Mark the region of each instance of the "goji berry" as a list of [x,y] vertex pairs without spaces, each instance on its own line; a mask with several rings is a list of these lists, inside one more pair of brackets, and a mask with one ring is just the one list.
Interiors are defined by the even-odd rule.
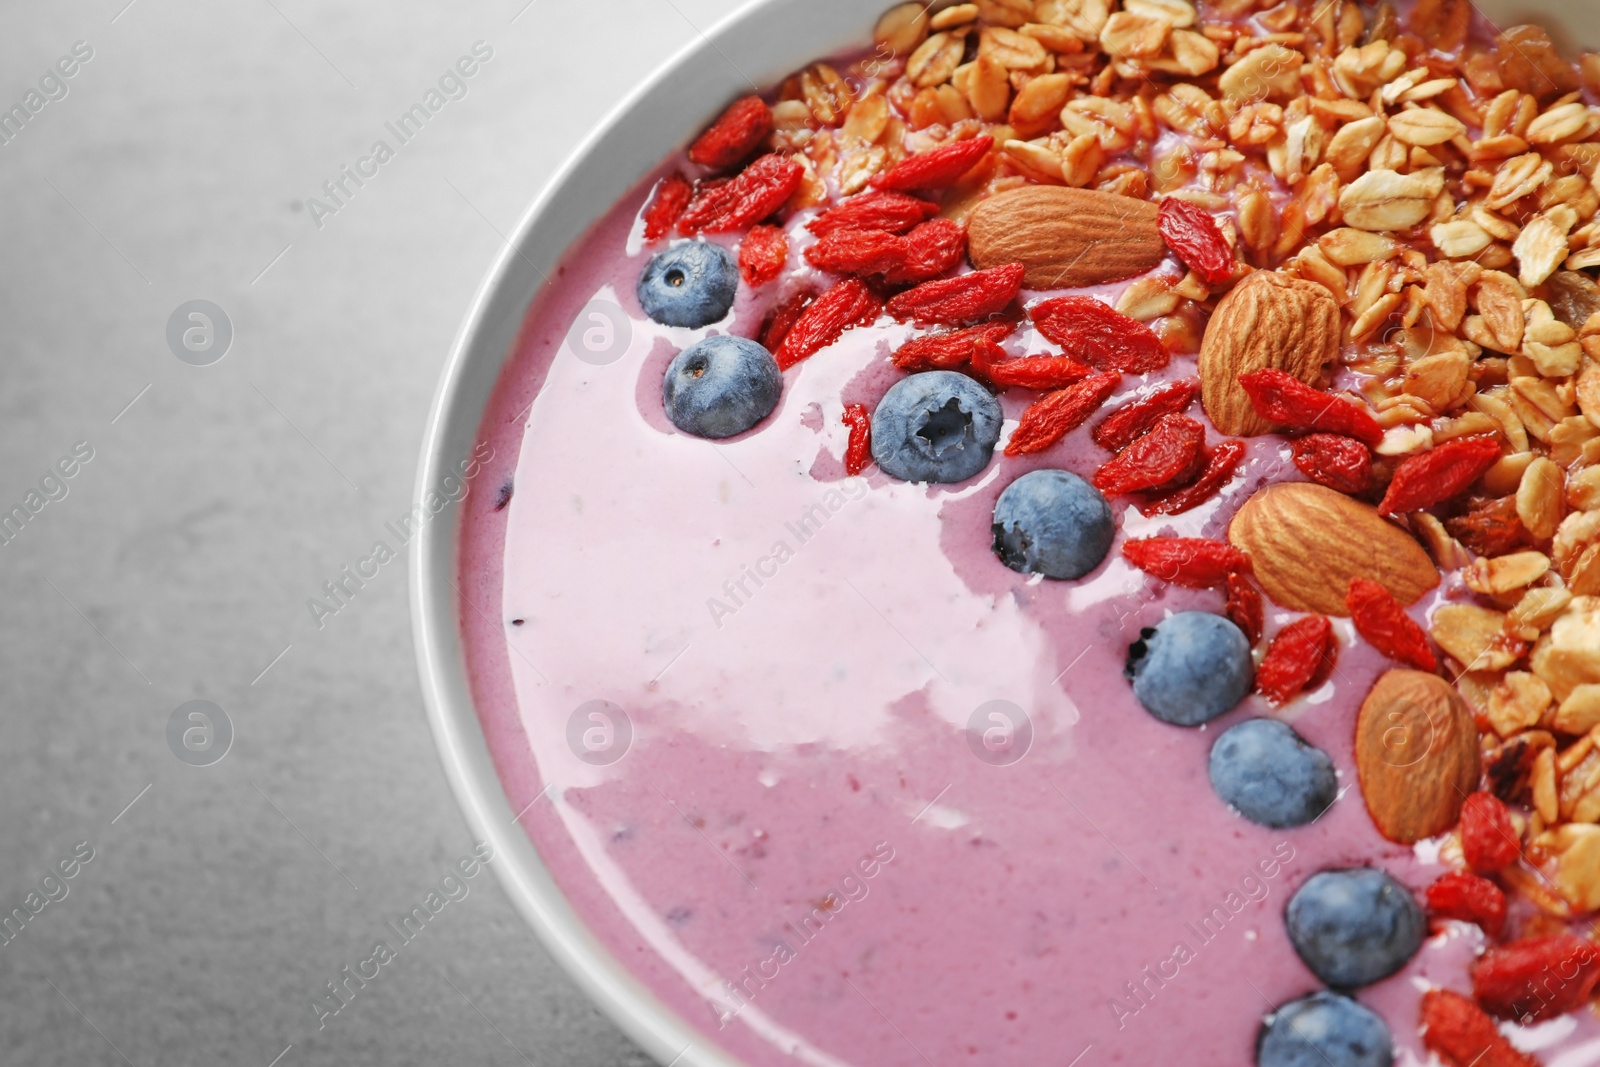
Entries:
[[832,231],[806,250],[804,258],[815,267],[838,274],[881,275],[890,283],[899,284],[925,281],[948,272],[961,262],[965,251],[965,235],[960,225],[947,219],[937,219],[917,225],[908,235],[897,235],[885,230],[850,229]]
[[760,339],[762,344],[771,352],[777,352],[788,333],[812,299],[813,294],[807,291],[800,291],[787,298],[775,308],[763,327]]
[[1464,857],[1469,867],[1481,873],[1490,873],[1502,870],[1516,861],[1521,853],[1520,841],[1506,804],[1492,794],[1477,791],[1467,798],[1461,811],[1460,826]]
[[963,260],[966,250],[966,235],[961,225],[949,219],[935,219],[920,224],[904,237],[904,253],[901,262],[886,273],[885,280],[894,285],[925,282],[945,274],[957,267]]
[[1528,1024],[1557,1017],[1585,1005],[1600,978],[1600,947],[1582,937],[1566,934],[1523,939],[1487,950],[1472,968],[1474,994],[1480,1005],[1492,1015]]
[[772,133],[774,125],[770,109],[762,99],[752,95],[737,100],[689,147],[688,156],[692,162],[711,168],[729,167],[744,160]]
[[687,235],[702,231],[712,233],[732,231],[760,221],[781,208],[797,188],[804,174],[803,166],[790,157],[774,153],[760,157],[729,181],[717,185],[703,184],[678,221],[678,232]]
[[872,191],[847,198],[807,223],[808,231],[820,237],[839,230],[854,229],[882,230],[903,235],[920,223],[938,214],[938,204],[902,193],[885,191]]
[[1369,488],[1372,480],[1372,457],[1367,447],[1356,439],[1329,433],[1314,433],[1291,441],[1291,447],[1294,465],[1313,482],[1347,494],[1358,494]]
[[980,348],[986,345],[995,346],[1012,331],[1012,323],[987,323],[979,325],[912,338],[895,351],[891,358],[894,365],[904,370],[955,369],[978,358]]
[[1170,356],[1160,339],[1148,326],[1118,312],[1107,304],[1091,297],[1066,296],[1043,301],[1030,309],[1030,316],[1041,334],[1064,349],[1067,355],[1080,359],[1098,368],[1133,374],[1144,374],[1167,366]]
[[1281,706],[1306,689],[1324,665],[1324,660],[1336,655],[1338,646],[1330,620],[1320,615],[1311,615],[1296,620],[1283,627],[1273,639],[1256,673],[1256,689],[1272,704]]
[[1421,1005],[1422,1040],[1428,1049],[1438,1054],[1449,1067],[1539,1067],[1538,1060],[1516,1049],[1500,1031],[1492,1019],[1474,1002],[1461,994],[1443,989],[1433,989],[1423,995]]
[[1251,572],[1251,561],[1247,554],[1225,542],[1202,538],[1157,537],[1125,541],[1121,553],[1133,566],[1164,581],[1190,588],[1213,588],[1225,584],[1231,575]]
[[1503,927],[1507,912],[1507,899],[1500,887],[1479,875],[1463,871],[1452,871],[1440,877],[1426,891],[1426,901],[1429,911],[1437,917],[1475,923],[1492,938],[1498,937]]
[[1134,441],[1120,453],[1099,468],[1092,483],[1104,493],[1119,494],[1161,487],[1191,470],[1202,454],[1205,432],[1200,424],[1186,415],[1164,415],[1148,433]]
[[949,142],[927,152],[908,157],[876,176],[871,183],[875,188],[886,190],[936,189],[951,185],[959,179],[991,150],[994,138],[985,134],[971,139]]
[[1188,511],[1216,495],[1231,478],[1245,455],[1245,445],[1240,441],[1228,440],[1220,443],[1206,456],[1204,469],[1192,483],[1148,499],[1137,506],[1142,515],[1175,515]]
[[1092,429],[1091,436],[1095,443],[1112,452],[1119,451],[1136,438],[1147,432],[1162,415],[1185,412],[1198,392],[1198,380],[1186,379],[1165,386],[1146,397],[1116,409]]
[[1001,312],[1014,300],[1020,290],[1025,270],[1021,262],[977,271],[951,278],[927,282],[891,298],[887,308],[894,317],[903,321],[909,319],[920,323],[967,324]]
[[1384,655],[1420,670],[1431,671],[1437,669],[1437,661],[1424,632],[1386,588],[1373,580],[1357,577],[1351,580],[1346,599],[1346,605],[1356,629],[1365,640]]
[[644,213],[644,237],[646,241],[656,241],[668,234],[689,203],[693,195],[693,188],[687,180],[678,175],[669,175],[658,184],[654,197]]
[[883,230],[856,230],[837,230],[825,236],[805,250],[804,257],[813,267],[837,274],[870,275],[883,274],[902,263],[906,255],[905,238]]
[[1452,440],[1405,460],[1396,470],[1379,508],[1381,514],[1390,515],[1423,509],[1450,499],[1466,491],[1501,456],[1500,444],[1493,435],[1477,435]]
[[774,355],[780,369],[786,370],[837,340],[846,329],[872,322],[883,309],[879,299],[859,279],[849,278],[835,285],[806,307],[784,338]]
[[781,227],[759,225],[752,228],[740,243],[739,258],[741,274],[747,284],[753,288],[759,287],[775,279],[787,264],[789,247],[787,234]]
[[1111,394],[1119,383],[1120,377],[1116,372],[1102,372],[1042,397],[1025,410],[1005,449],[1005,455],[1014,456],[1038,452],[1054,444],[1085,421]]
[[992,385],[999,388],[1015,387],[1043,391],[1060,389],[1096,374],[1092,368],[1062,356],[1028,356],[1010,359],[997,358],[1004,354],[994,347],[981,349],[982,357],[975,363],[975,370]]
[[1241,573],[1230,574],[1226,583],[1227,597],[1224,614],[1240,628],[1253,646],[1260,640],[1264,626],[1264,606],[1262,596],[1248,577]]
[[1515,497],[1509,496],[1501,499],[1475,502],[1466,514],[1444,520],[1446,531],[1477,555],[1491,557],[1506,554],[1529,542],[1530,538],[1517,513]]
[[848,475],[855,476],[863,472],[871,461],[870,439],[871,425],[870,415],[865,405],[857,403],[848,405],[844,409],[843,420],[849,428],[849,434],[845,457],[845,468]]
[[1235,268],[1234,255],[1212,215],[1196,204],[1178,197],[1168,196],[1161,201],[1158,217],[1158,230],[1170,250],[1209,285],[1217,285],[1231,279]]
[[1276,368],[1265,368],[1239,376],[1238,381],[1245,390],[1257,414],[1267,420],[1297,431],[1321,431],[1355,438],[1371,447],[1377,445],[1383,437],[1383,429],[1372,415],[1363,407],[1306,384],[1287,372]]

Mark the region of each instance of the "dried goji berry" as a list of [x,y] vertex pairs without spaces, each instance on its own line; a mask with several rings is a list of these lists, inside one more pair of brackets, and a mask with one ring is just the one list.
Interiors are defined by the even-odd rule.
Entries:
[[1324,660],[1336,656],[1338,647],[1331,623],[1325,616],[1311,615],[1296,620],[1283,627],[1273,639],[1256,673],[1256,689],[1273,704],[1281,706],[1306,689],[1324,665]]
[[813,267],[837,274],[872,275],[883,274],[899,265],[906,256],[905,238],[883,230],[852,229],[835,231],[825,236],[805,250],[804,257]]
[[732,231],[760,221],[781,208],[797,188],[804,174],[803,166],[790,157],[774,153],[760,157],[729,181],[713,186],[704,183],[678,221],[678,232],[687,235],[702,231],[712,233]]
[[1133,374],[1144,374],[1166,366],[1170,357],[1159,337],[1146,325],[1118,312],[1107,304],[1091,297],[1067,296],[1043,301],[1030,309],[1030,315],[1041,335],[1064,349],[1067,355],[1080,359],[1098,368]]
[[1001,312],[1014,300],[1020,290],[1025,270],[1021,262],[977,271],[951,278],[927,282],[891,298],[887,308],[894,317],[903,321],[909,319],[920,323],[967,324]]
[[770,109],[762,99],[752,95],[737,100],[689,147],[688,156],[692,162],[711,168],[729,167],[744,160],[772,133],[774,125]]
[[1452,871],[1440,877],[1426,890],[1426,901],[1429,911],[1437,917],[1476,923],[1489,937],[1499,937],[1507,912],[1507,901],[1504,892],[1494,883],[1476,874],[1463,871]]
[[835,285],[808,305],[788,332],[774,355],[780,369],[787,369],[837,340],[846,329],[872,322],[883,309],[879,299],[859,279],[849,278]]
[[1148,396],[1116,409],[1092,429],[1091,436],[1095,443],[1112,452],[1119,451],[1136,438],[1147,432],[1162,415],[1184,412],[1192,402],[1199,389],[1198,380],[1186,379],[1162,387]]
[[644,212],[644,237],[646,241],[656,241],[668,234],[681,215],[693,196],[693,188],[687,180],[678,175],[671,175],[661,180],[649,205]]
[[1245,454],[1245,445],[1240,441],[1228,440],[1220,443],[1206,456],[1203,470],[1192,483],[1148,499],[1138,505],[1141,515],[1175,515],[1188,511],[1214,496],[1233,476]]
[[1212,588],[1225,584],[1231,575],[1251,572],[1251,561],[1247,554],[1225,542],[1202,538],[1157,537],[1125,541],[1121,553],[1135,567],[1164,581],[1190,588]]
[[992,385],[999,388],[1015,387],[1043,391],[1060,389],[1096,374],[1092,368],[1062,356],[1030,356],[1008,359],[997,358],[1004,355],[996,347],[980,349],[983,357],[975,363],[975,370]]
[[777,352],[789,331],[797,321],[812,299],[813,294],[806,291],[800,291],[787,298],[775,308],[763,327],[760,338],[761,344],[771,352]]
[[1044,396],[1024,411],[1005,449],[1005,455],[1014,456],[1038,452],[1054,444],[1085,421],[1115,389],[1121,376],[1114,372],[1102,372]]
[[1371,447],[1377,445],[1383,437],[1383,429],[1372,415],[1361,406],[1306,384],[1287,372],[1276,368],[1265,368],[1239,376],[1238,381],[1245,390],[1257,414],[1269,421],[1300,431],[1321,431],[1355,438]]
[[971,139],[949,142],[927,152],[906,158],[875,177],[871,184],[878,189],[889,190],[935,189],[953,184],[989,152],[993,145],[993,137],[981,135]]
[[1381,514],[1390,515],[1423,509],[1450,499],[1466,491],[1501,456],[1500,444],[1493,435],[1476,435],[1451,440],[1405,460],[1396,470],[1379,508]]
[[1264,606],[1262,596],[1248,577],[1242,574],[1230,574],[1226,583],[1227,597],[1224,614],[1240,628],[1253,646],[1260,640],[1264,626]]
[[870,441],[871,420],[868,410],[864,404],[849,404],[844,409],[843,420],[849,428],[849,434],[845,457],[845,468],[848,475],[855,476],[863,472],[871,461]]
[[1432,989],[1422,996],[1420,1017],[1423,1043],[1430,1050],[1438,1054],[1449,1067],[1540,1067],[1532,1056],[1516,1049],[1500,1031],[1492,1019],[1474,1002],[1461,994],[1443,989]]
[[891,284],[914,284],[936,278],[956,268],[963,260],[966,250],[966,234],[961,225],[949,219],[935,219],[920,224],[904,237],[904,252],[901,262],[886,273],[885,280]]
[[1466,514],[1445,520],[1446,531],[1477,555],[1490,557],[1508,554],[1531,540],[1517,513],[1515,497],[1509,496],[1501,499],[1475,502]]
[[1600,948],[1587,939],[1569,934],[1523,939],[1487,950],[1472,968],[1474,993],[1480,1005],[1492,1015],[1528,1024],[1557,1017],[1585,1005],[1600,978]]
[[1198,205],[1178,197],[1168,196],[1161,201],[1158,217],[1159,232],[1167,245],[1179,259],[1209,285],[1217,285],[1231,279],[1235,268],[1233,251],[1226,241],[1213,216]]
[[978,358],[980,350],[987,345],[995,346],[1011,332],[1013,325],[1009,323],[988,323],[980,325],[911,338],[895,351],[891,358],[896,366],[906,370],[954,369]]
[[847,198],[809,222],[806,229],[820,237],[839,230],[850,229],[884,230],[896,234],[905,234],[920,223],[938,214],[938,204],[899,192],[872,191]]
[[1092,483],[1104,493],[1119,494],[1163,487],[1191,469],[1202,454],[1205,432],[1200,424],[1186,415],[1164,415],[1148,433],[1134,441],[1120,453],[1099,468]]
[[948,272],[961,262],[965,251],[965,235],[960,225],[950,220],[937,219],[917,225],[908,235],[897,235],[885,230],[850,229],[832,231],[806,250],[804,258],[815,267],[838,274],[883,275],[892,285],[925,281]]
[[1516,861],[1521,853],[1520,840],[1507,807],[1500,799],[1489,793],[1477,792],[1467,798],[1461,811],[1460,826],[1464,858],[1471,868],[1481,873],[1492,873],[1503,869]]
[[753,288],[759,287],[775,279],[787,264],[789,248],[787,234],[781,227],[759,225],[752,228],[745,236],[740,245],[739,260],[741,274],[747,284]]
[[1368,447],[1353,438],[1329,433],[1315,433],[1291,441],[1293,463],[1311,481],[1347,494],[1361,493],[1370,487],[1372,479],[1372,458]]
[[1424,632],[1386,588],[1373,580],[1357,577],[1351,580],[1346,599],[1346,605],[1356,629],[1365,640],[1384,655],[1421,670],[1432,671],[1437,668],[1437,661]]

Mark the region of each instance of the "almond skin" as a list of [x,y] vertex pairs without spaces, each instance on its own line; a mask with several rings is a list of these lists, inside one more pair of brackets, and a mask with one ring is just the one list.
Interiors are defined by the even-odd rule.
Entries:
[[1094,190],[1035,184],[1005,191],[979,202],[967,217],[969,256],[974,266],[981,269],[1020,261],[1026,269],[1025,286],[1034,289],[1076,288],[1124,279],[1151,270],[1164,258],[1165,248],[1158,230],[1158,207],[1150,202]]
[[1255,576],[1270,599],[1283,608],[1347,617],[1345,600],[1352,577],[1366,577],[1384,586],[1404,605],[1410,605],[1439,583],[1438,572],[1424,548],[1403,529],[1381,517],[1374,507],[1309,481],[1268,485],[1247,500],[1229,525],[1228,541],[1251,556]]
[[1356,726],[1355,759],[1360,786],[1372,821],[1385,838],[1405,845],[1443,833],[1457,823],[1465,799],[1477,788],[1480,772],[1476,729],[1471,711],[1455,688],[1435,674],[1396,668],[1380,676],[1360,708]]
[[1317,283],[1268,271],[1256,271],[1244,279],[1219,302],[1205,330],[1198,362],[1204,410],[1219,431],[1230,436],[1253,436],[1271,432],[1275,426],[1258,415],[1237,379],[1242,375],[1269,367],[1284,370],[1309,385],[1318,384],[1323,366],[1337,359],[1340,335],[1339,307],[1329,290]]

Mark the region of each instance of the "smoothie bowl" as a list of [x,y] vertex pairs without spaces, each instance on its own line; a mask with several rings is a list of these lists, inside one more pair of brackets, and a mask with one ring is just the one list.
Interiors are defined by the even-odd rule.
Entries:
[[420,490],[464,498],[413,556],[414,616],[430,716],[453,785],[516,902],[560,961],[652,1056],[677,1064],[1254,1063],[1263,1067],[1600,1063],[1600,945],[1600,494],[1600,62],[1561,51],[1544,27],[1485,17],[1465,2],[1275,4],[1267,0],[991,0],[951,5],[758,4],[679,58],[606,124],[531,212],[479,297],[447,370],[425,447]]

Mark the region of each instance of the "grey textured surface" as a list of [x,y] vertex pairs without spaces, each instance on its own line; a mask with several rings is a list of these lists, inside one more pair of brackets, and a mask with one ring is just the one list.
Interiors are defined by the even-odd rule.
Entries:
[[[651,69],[737,5],[727,0],[639,0],[576,4],[498,0],[314,3],[308,0],[88,0],[72,4],[6,5],[0,44],[0,108],[19,102],[78,40],[94,54],[0,151],[5,395],[0,404],[0,512],[25,503],[48,470],[83,441],[94,454],[0,550],[8,608],[0,617],[8,710],[0,722],[0,916],[24,910],[0,947],[0,1060],[29,1064],[625,1064],[645,1061],[555,968],[488,873],[482,873],[320,1030],[316,1002],[412,909],[473,849],[434,754],[415,683],[402,559],[388,564],[319,629],[306,602],[386,535],[384,522],[408,511],[425,410],[466,303],[528,202],[585,132]],[[479,40],[494,56],[335,214],[315,225],[306,202],[377,139]],[[168,315],[192,298],[215,301],[233,323],[232,349],[212,366],[189,366],[168,350]],[[213,700],[232,720],[233,747],[213,766],[187,766],[168,748],[168,720],[181,703]],[[83,841],[95,854],[71,879],[44,881]]]

